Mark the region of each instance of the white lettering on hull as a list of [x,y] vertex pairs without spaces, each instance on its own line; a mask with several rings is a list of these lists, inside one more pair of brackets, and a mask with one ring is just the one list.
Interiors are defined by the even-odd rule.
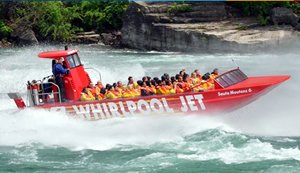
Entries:
[[[135,102],[130,100],[125,102],[120,101],[118,102],[112,102],[91,104],[79,105],[72,105],[73,113],[74,113],[81,118],[89,120],[95,120],[109,118],[114,117],[118,117],[131,116],[137,113],[147,114],[156,113],[175,113],[174,109],[184,112],[192,111],[206,110],[206,107],[203,101],[203,94],[198,94],[194,95],[190,95],[182,96],[175,98],[171,98],[178,101],[171,104],[171,108],[166,98],[157,99],[159,98],[153,98],[149,100],[140,99]],[[51,112],[52,111],[66,112],[66,108],[62,106],[63,107],[55,107],[51,108]]]
[[220,92],[217,93],[219,97],[226,96],[234,95],[245,94],[253,92],[252,91],[252,89],[250,88],[246,89],[238,90],[232,90],[228,91]]

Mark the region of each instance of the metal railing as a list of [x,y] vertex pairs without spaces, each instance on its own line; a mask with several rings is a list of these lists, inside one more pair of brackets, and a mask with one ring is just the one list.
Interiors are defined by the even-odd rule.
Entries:
[[97,72],[99,76],[99,79],[102,83],[102,79],[101,72],[97,69],[92,67],[88,67],[84,69],[89,70],[93,70]]
[[[43,81],[45,78],[43,80],[39,80],[34,83],[28,83],[28,87],[27,102],[29,106],[32,106],[41,105],[45,103],[48,103],[55,102],[55,96],[59,97],[58,98],[59,103],[61,103],[61,98],[60,89],[58,85],[53,82],[43,82]],[[45,88],[46,85],[48,85],[48,87],[51,87],[51,92],[45,92],[45,91],[50,88]],[[55,86],[57,90],[56,92],[53,92],[52,87],[53,86]],[[32,86],[36,85],[40,87],[41,88],[37,89]]]

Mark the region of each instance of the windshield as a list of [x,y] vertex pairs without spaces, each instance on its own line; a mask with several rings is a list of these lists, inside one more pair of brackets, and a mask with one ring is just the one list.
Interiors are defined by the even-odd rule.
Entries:
[[79,66],[82,65],[79,57],[78,54],[73,54],[66,57],[66,58],[71,69]]
[[224,88],[228,87],[245,80],[248,78],[240,69],[234,69],[236,70],[232,70],[221,75],[216,78],[215,81],[217,82]]

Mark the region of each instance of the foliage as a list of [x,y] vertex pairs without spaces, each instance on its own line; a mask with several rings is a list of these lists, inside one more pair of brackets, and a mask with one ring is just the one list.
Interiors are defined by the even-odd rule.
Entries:
[[[48,1],[44,2],[38,1],[24,1],[12,3],[0,3],[0,20],[2,15],[9,19],[15,23],[23,23],[32,28],[40,40],[63,41],[69,41],[77,31],[85,31],[96,30],[101,32],[108,30],[117,30],[121,28],[122,24],[122,14],[127,8],[128,4],[128,0],[102,0],[68,1],[61,1],[57,0],[55,1]],[[3,10],[7,14],[1,14]]]
[[86,30],[97,29],[95,30],[101,31],[115,29],[120,29],[122,26],[122,18],[123,12],[127,9],[128,3],[127,1],[109,0],[111,1],[101,0],[95,0],[91,1],[83,1],[79,3],[78,3],[74,5],[79,9],[79,13],[81,17],[81,21],[76,24],[81,26]]
[[63,3],[58,1],[53,1],[51,2],[47,2],[43,3],[37,2],[31,3],[33,9],[37,15],[35,15],[35,21],[34,26],[38,31],[43,38],[48,38],[55,41],[67,41],[72,37],[74,33],[81,30],[80,28],[71,25],[72,20],[79,17],[78,13],[76,12],[76,8],[70,7],[65,7]]
[[182,4],[174,3],[173,5],[169,6],[167,12],[170,14],[175,14],[175,15],[179,13],[188,12],[192,11],[192,9],[191,5],[187,4]]
[[232,2],[229,4],[240,10],[242,15],[245,16],[256,16],[258,19],[261,25],[266,25],[270,22],[270,18],[269,16],[272,8],[277,7],[286,7],[292,9],[294,12],[299,14],[300,12],[300,3],[294,2]]
[[0,21],[0,38],[4,38],[4,37],[8,36],[9,33],[13,31],[12,30],[9,26],[5,25],[5,24],[1,19]]

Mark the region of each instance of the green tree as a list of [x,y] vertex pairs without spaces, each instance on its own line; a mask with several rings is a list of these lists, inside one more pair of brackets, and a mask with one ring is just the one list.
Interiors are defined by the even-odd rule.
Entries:
[[11,31],[12,33],[12,29],[8,26],[1,20],[0,21],[0,39],[2,39],[8,36]]

